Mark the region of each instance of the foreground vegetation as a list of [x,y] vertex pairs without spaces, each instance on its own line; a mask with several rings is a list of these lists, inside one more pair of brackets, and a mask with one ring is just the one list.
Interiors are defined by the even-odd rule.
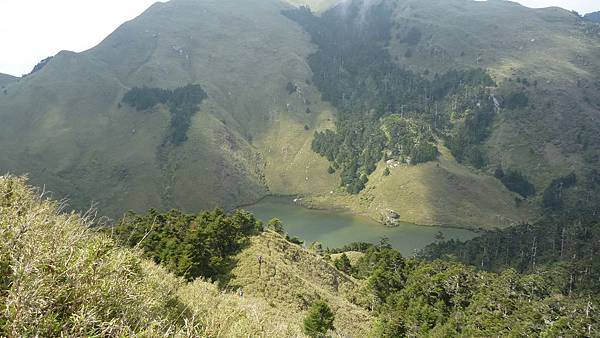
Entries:
[[[383,240],[378,244],[354,244],[338,251],[347,253],[333,258],[317,244],[306,250],[273,231],[262,232],[262,226],[249,214],[241,211],[228,215],[219,210],[192,216],[175,212],[130,216],[113,229],[117,239],[134,247],[129,249],[120,246],[104,231],[95,231],[100,224],[92,212],[82,215],[63,212],[64,204],[45,199],[44,194],[27,186],[23,178],[1,177],[0,182],[0,254],[2,315],[0,325],[1,335],[154,336],[292,336],[329,334],[388,337],[409,336],[595,336],[600,322],[595,288],[584,286],[579,275],[571,278],[540,259],[537,269],[521,274],[514,269],[498,269],[499,273],[478,271],[462,264],[445,260],[426,261],[414,258],[406,259]],[[205,276],[213,276],[224,256],[232,265],[232,277],[219,287],[204,280]],[[195,238],[199,250],[181,250],[186,244],[177,240]],[[578,244],[571,238],[563,255],[575,256]],[[178,278],[160,265],[187,279]],[[151,257],[159,266],[143,257]]]

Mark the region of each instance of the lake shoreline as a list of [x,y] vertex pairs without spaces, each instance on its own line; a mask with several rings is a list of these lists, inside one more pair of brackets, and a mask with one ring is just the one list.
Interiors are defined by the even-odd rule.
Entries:
[[[338,212],[344,212],[349,214],[368,218],[381,225],[388,228],[394,228],[397,226],[388,226],[380,219],[378,219],[371,214],[364,211],[360,212],[355,210],[349,206],[343,206],[310,201],[311,196],[279,194],[271,194],[264,196],[255,202],[253,203],[245,204],[235,209],[241,209],[253,206],[258,204],[269,198],[289,198],[291,202],[306,209],[311,210]],[[481,234],[498,230],[499,229],[491,229],[488,227],[476,227],[442,224],[424,224],[416,223],[404,220],[400,220],[401,223],[417,226],[438,228],[455,229],[466,230]]]

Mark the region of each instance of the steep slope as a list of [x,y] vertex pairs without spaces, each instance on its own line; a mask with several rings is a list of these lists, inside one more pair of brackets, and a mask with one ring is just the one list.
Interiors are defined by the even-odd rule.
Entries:
[[[537,203],[546,186],[555,178],[574,171],[581,177],[600,164],[598,115],[599,27],[561,9],[532,10],[507,1],[434,0],[422,1],[353,1],[362,8],[355,25],[361,30],[376,29],[376,38],[386,37],[375,55],[389,54],[390,60],[415,73],[415,79],[437,82],[435,75],[452,69],[467,70],[484,67],[498,86],[485,89],[501,101],[515,92],[524,92],[529,100],[523,107],[498,109],[488,129],[493,132],[477,145],[486,163],[476,170],[446,149],[453,145],[439,133],[430,133],[439,154],[438,160],[416,165],[387,164],[377,158],[365,189],[357,195],[348,194],[340,185],[341,173],[328,174],[330,163],[311,149],[315,131],[335,129],[342,112],[335,100],[323,101],[329,94],[315,83],[323,74],[312,69],[311,55],[323,49],[308,30],[281,13],[306,3],[324,16],[345,17],[348,6],[344,4],[329,9],[336,1],[174,0],[155,4],[141,16],[121,26],[97,47],[83,53],[60,52],[38,71],[12,84],[0,94],[0,171],[30,174],[33,183],[45,184],[60,197],[68,196],[75,208],[85,208],[95,199],[113,218],[128,209],[141,211],[153,206],[165,209],[175,207],[190,211],[218,206],[229,208],[253,202],[267,194],[303,194],[312,205],[346,207],[380,220],[392,208],[402,220],[422,224],[436,224],[478,228],[502,227],[538,217]],[[165,141],[173,123],[168,103],[137,110],[121,100],[134,87],[176,89],[190,84],[200,85],[207,97],[192,115],[186,141],[178,146]],[[491,176],[499,163],[506,169],[522,171],[537,187],[538,196],[526,202]],[[364,13],[379,2],[389,6],[387,21],[364,27]],[[362,113],[388,114],[385,106],[368,106]],[[368,90],[378,91],[385,83],[366,83]],[[343,66],[333,65],[330,71],[345,74]],[[391,113],[404,114],[403,107],[396,106]]]
[[[312,205],[346,205],[377,218],[382,217],[386,209],[395,209],[403,220],[425,224],[443,224],[502,227],[535,218],[536,208],[546,187],[555,179],[574,171],[580,177],[579,194],[573,201],[584,199],[589,190],[589,172],[598,166],[599,107],[598,96],[600,29],[571,12],[557,8],[538,10],[503,1],[476,2],[460,0],[444,1],[351,1],[339,5],[320,15],[324,20],[308,17],[300,12],[292,15],[312,36],[315,43],[320,44],[320,54],[315,54],[309,59],[313,71],[346,82],[337,88],[326,81],[319,88],[337,103],[335,108],[347,109],[353,97],[367,91],[383,99],[375,102],[389,111],[363,109],[363,116],[411,113],[411,103],[390,100],[385,85],[400,81],[390,76],[388,61],[378,55],[387,54],[399,67],[412,72],[418,87],[419,81],[442,82],[448,71],[484,68],[497,85],[488,89],[498,107],[489,126],[490,133],[480,141],[478,171],[464,165],[469,162],[459,159],[459,163],[439,144],[440,157],[437,165],[389,166],[390,177],[381,162],[378,170],[370,174],[366,188],[356,197],[337,192],[312,198]],[[491,175],[499,165],[506,169],[521,171],[534,185],[538,194],[529,202],[522,204],[520,195],[508,193]],[[417,111],[417,117],[430,121],[446,114],[452,124],[460,120],[461,111],[454,111],[457,103],[444,104],[429,106],[429,114]],[[365,50],[376,50],[367,60],[376,59],[387,67],[389,73],[363,81],[375,72],[365,70],[373,66],[361,59],[361,54],[369,54]],[[360,40],[362,35],[370,37],[354,46],[346,42],[351,35]],[[338,57],[334,48],[354,50],[355,58],[348,54]],[[525,102],[516,106],[511,100],[515,95],[525,97]],[[339,71],[329,73],[323,65],[328,63]],[[340,40],[339,46],[328,41],[329,35]],[[352,72],[360,74],[353,84]],[[452,142],[452,132],[444,138]],[[379,39],[380,45],[369,42]],[[435,129],[435,123],[425,122]],[[450,149],[451,142],[445,142]]]
[[[100,225],[91,215],[63,214],[64,204],[46,199],[44,192],[27,186],[24,179],[10,176],[1,176],[0,181],[0,301],[6,309],[0,317],[0,333],[4,336],[108,336],[137,335],[151,337],[238,337],[257,336],[304,337],[301,324],[306,310],[286,303],[287,299],[267,298],[262,294],[252,294],[250,285],[242,298],[235,290],[227,292],[208,282],[198,279],[192,283],[186,283],[170,274],[163,268],[143,259],[140,251],[118,247],[112,239],[90,227]],[[310,269],[325,273],[317,275],[307,274],[311,287],[294,288],[287,284],[287,279],[270,279],[269,288],[285,294],[318,290],[329,290],[322,296],[335,304],[337,332],[345,336],[363,336],[370,326],[371,318],[367,311],[351,304],[335,291],[331,290],[331,277],[342,275],[314,253],[299,249],[284,251],[285,240],[278,235],[268,233],[254,239],[252,244],[240,256],[249,256],[258,252],[263,253],[270,267],[275,267],[290,277],[304,276],[308,269],[284,258],[292,252],[298,261],[310,262]],[[358,287],[358,282],[346,276],[343,283],[345,292]],[[237,270],[240,280],[253,279],[255,271]],[[265,246],[272,248],[269,253],[262,251]]]
[[[204,1],[176,0],[168,3],[158,3],[136,19],[123,25],[98,46],[84,53],[61,52],[39,71],[24,79],[0,96],[0,116],[3,120],[0,144],[1,170],[31,174],[33,182],[44,183],[59,196],[69,196],[75,207],[85,207],[95,198],[113,216],[129,209],[142,210],[152,205],[190,210],[219,205],[227,208],[254,201],[268,192],[267,183],[272,180],[286,181],[280,185],[301,191],[328,189],[327,177],[314,183],[305,181],[305,163],[310,160],[321,173],[327,164],[309,151],[299,154],[296,144],[303,144],[313,135],[306,128],[318,127],[320,112],[329,109],[320,103],[317,91],[304,83],[312,76],[304,60],[311,47],[300,29],[279,13],[288,6],[278,1]],[[129,88],[145,86],[174,89],[190,83],[200,84],[208,96],[192,119],[187,142],[179,147],[161,147],[169,119],[168,111],[161,105],[150,111],[139,112],[119,103]],[[272,160],[268,150],[261,154],[261,139],[266,131],[276,135],[295,131],[293,140],[284,138],[268,143],[273,152],[286,152]],[[269,174],[269,163],[280,164],[286,155],[300,159],[287,165],[289,173]],[[303,93],[288,94],[285,85],[290,82],[298,83]],[[309,106],[314,113],[304,112]]]
[[2,88],[18,80],[18,78],[7,74],[4,74],[0,73],[0,88]]
[[594,22],[600,23],[600,12],[592,12],[594,13],[589,13],[584,15],[584,18],[587,20]]
[[237,263],[232,272],[233,278],[229,284],[240,286],[244,293],[259,298],[268,299],[278,311],[282,313],[291,322],[301,322],[302,317],[298,315],[306,311],[315,300],[321,299],[325,300],[336,314],[335,322],[336,332],[341,336],[356,336],[363,337],[367,336],[373,320],[372,316],[365,309],[354,304],[360,297],[360,291],[363,283],[337,270],[316,253],[286,241],[282,236],[272,232],[266,232],[252,239],[251,245],[237,256]]
[[[489,169],[501,164],[505,167],[523,170],[541,192],[553,179],[573,171],[581,173],[598,165],[598,139],[594,135],[598,135],[600,111],[600,86],[597,81],[600,70],[600,30],[571,12],[558,8],[530,9],[508,1],[492,1],[480,2],[456,0],[446,1],[402,1],[395,9],[396,24],[391,45],[392,54],[399,62],[417,71],[432,74],[455,68],[486,67],[497,83],[496,96],[505,97],[513,92],[522,91],[530,98],[526,107],[515,109],[503,108],[495,122],[492,135],[486,143],[487,153],[490,159]],[[405,38],[414,27],[420,38],[409,42]]]

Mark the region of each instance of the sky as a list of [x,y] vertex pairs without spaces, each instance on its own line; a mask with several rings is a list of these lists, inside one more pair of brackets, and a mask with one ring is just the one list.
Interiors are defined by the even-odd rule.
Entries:
[[[0,0],[0,72],[17,76],[30,72],[34,65],[48,56],[54,55],[63,49],[78,52],[86,50],[96,45],[125,21],[132,19],[140,14],[156,0]],[[557,6],[584,13],[600,10],[600,0],[518,0],[525,6],[538,8],[552,6]]]

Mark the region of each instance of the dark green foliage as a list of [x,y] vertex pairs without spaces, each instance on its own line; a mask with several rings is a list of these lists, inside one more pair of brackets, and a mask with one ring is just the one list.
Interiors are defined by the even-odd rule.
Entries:
[[400,40],[401,43],[405,43],[414,46],[418,44],[421,40],[422,36],[422,32],[416,27],[412,27],[408,32],[404,38]]
[[452,256],[465,263],[493,271],[500,271],[507,268],[513,268],[522,273],[532,273],[540,269],[548,271],[548,275],[554,279],[555,283],[554,288],[562,292],[568,293],[574,290],[588,290],[596,293],[600,293],[600,225],[596,216],[592,213],[585,216],[569,217],[561,216],[557,218],[548,217],[534,224],[522,224],[515,227],[486,234],[464,243],[453,240],[430,245],[423,252],[423,256],[432,259]]
[[296,92],[298,88],[297,87],[296,85],[291,82],[288,82],[286,86],[286,90],[287,90],[289,95],[290,95]]
[[280,219],[274,218],[270,220],[269,220],[267,224],[267,228],[280,234],[284,234],[284,229],[283,224]]
[[521,172],[514,170],[510,170],[505,173],[497,170],[496,174],[498,175],[502,174],[500,178],[501,182],[506,186],[509,191],[515,192],[522,196],[526,198],[535,194],[536,190],[534,185],[530,183],[527,179]]
[[201,277],[219,280],[226,278],[227,271],[231,264],[230,257],[241,249],[248,236],[255,234],[260,228],[259,224],[252,214],[239,210],[230,215],[226,214],[220,209],[195,215],[187,215],[177,210],[173,210],[166,213],[160,213],[152,209],[147,215],[139,215],[131,212],[118,224],[112,230],[117,240],[125,245],[133,247],[138,246],[143,250],[145,256],[162,265],[177,275],[190,280]]
[[[366,305],[379,316],[371,334],[378,337],[429,336],[449,337],[462,336],[468,337],[529,336],[579,336],[592,325],[592,334],[600,320],[599,314],[596,310],[597,304],[594,298],[562,290],[565,280],[553,271],[545,270],[535,274],[521,275],[511,268],[499,274],[477,271],[461,264],[437,260],[429,263],[416,259],[403,259],[398,252],[387,247],[372,246],[356,264],[354,276],[367,280],[368,290],[373,293],[374,301]],[[554,318],[550,322],[544,318]]]
[[[486,87],[495,85],[489,75],[481,69],[459,71],[453,70],[441,75],[436,73],[431,81],[404,68],[393,61],[386,47],[391,37],[392,23],[392,3],[385,1],[369,6],[363,6],[363,1],[355,0],[344,3],[344,8],[336,7],[323,13],[320,17],[316,16],[306,7],[282,12],[286,16],[300,24],[311,36],[313,42],[319,46],[319,50],[309,57],[309,63],[314,75],[314,82],[326,100],[332,103],[338,110],[336,130],[316,133],[312,149],[341,168],[341,185],[351,193],[357,193],[362,190],[385,151],[391,151],[395,156],[409,158],[415,164],[437,159],[437,134],[450,136],[454,142],[453,152],[464,151],[472,155],[459,157],[470,159],[480,167],[486,157],[469,148],[479,144],[487,135],[494,116],[493,106]],[[410,122],[411,128],[404,129],[407,134],[384,135],[382,129],[388,116],[393,115]],[[404,41],[409,44],[417,44],[421,38],[421,33],[416,27],[407,32]],[[451,132],[455,127],[455,117],[460,121],[465,118],[464,128],[456,132]]]
[[50,56],[42,60],[37,64],[36,64],[31,72],[25,76],[31,75],[39,71],[45,67],[45,66],[51,62],[54,57],[55,56]]
[[383,173],[384,176],[388,176],[390,175],[390,171],[389,168],[386,167]]
[[335,169],[331,166],[329,166],[327,171],[329,175],[330,174],[334,174],[335,173]]
[[200,85],[189,85],[173,90],[143,87],[141,88],[136,87],[127,92],[121,100],[125,103],[139,111],[148,110],[159,104],[166,104],[171,114],[170,126],[165,141],[174,145],[179,145],[183,143],[187,140],[187,132],[191,124],[191,119],[193,115],[198,110],[198,106],[208,97]]
[[321,300],[318,300],[312,304],[307,315],[304,320],[304,333],[310,337],[325,337],[329,330],[334,330],[334,315],[327,303]]
[[563,191],[577,184],[577,178],[575,172],[570,174],[556,179],[552,181],[550,185],[545,189],[543,196],[543,201],[542,203],[543,207],[549,211],[554,211],[561,210],[564,204],[563,197]]
[[158,88],[138,87],[134,87],[125,94],[122,100],[122,102],[134,108],[138,111],[146,110],[152,108],[158,104],[166,104],[169,100],[171,96],[172,92],[169,90]]
[[529,103],[529,98],[527,94],[524,92],[520,91],[518,92],[513,92],[507,95],[504,100],[503,105],[506,108],[513,110],[515,109],[527,107]]
[[352,242],[352,243],[345,245],[344,246],[340,248],[328,249],[327,251],[330,253],[341,253],[350,251],[365,252],[375,245],[371,244],[373,243],[361,242]]
[[285,239],[291,243],[293,243],[299,245],[303,245],[304,243],[304,241],[295,236],[293,237],[289,237],[286,233]]
[[350,273],[350,272],[352,268],[351,263],[349,259],[345,253],[342,253],[340,257],[334,260],[334,265],[337,269],[346,273]]

